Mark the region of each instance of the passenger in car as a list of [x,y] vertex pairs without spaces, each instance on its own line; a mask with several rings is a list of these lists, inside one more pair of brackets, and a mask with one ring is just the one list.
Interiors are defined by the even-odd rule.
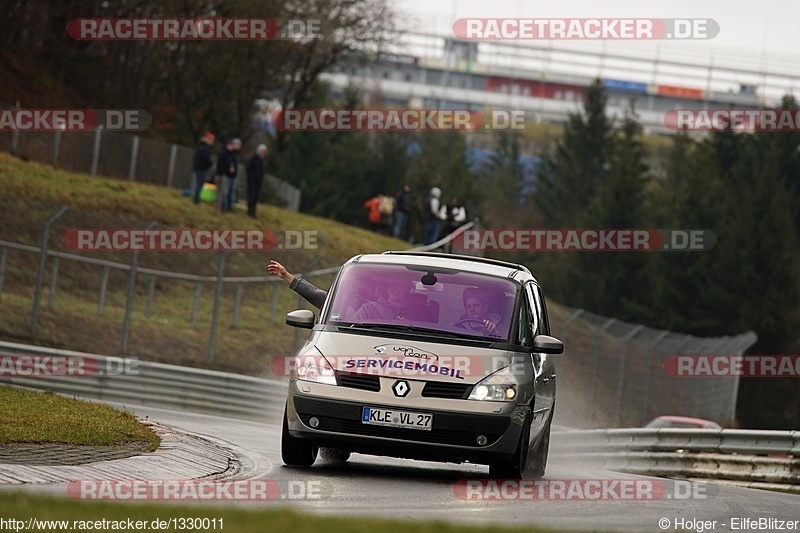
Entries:
[[469,287],[463,291],[463,300],[465,312],[454,325],[474,331],[484,331],[488,333],[494,333],[501,319],[500,315],[493,313],[489,313],[489,304],[490,298],[488,294],[475,287]]
[[387,284],[385,294],[381,294],[376,301],[365,302],[356,312],[351,320],[358,322],[374,319],[407,321],[420,319],[425,310],[425,303],[428,299],[423,296],[421,301],[412,294],[414,286],[410,280],[390,279]]
[[287,271],[283,265],[275,260],[271,260],[268,266],[268,270],[271,274],[279,277],[288,283],[291,288],[316,308],[321,309],[327,297],[327,292],[317,287],[303,278],[295,276]]

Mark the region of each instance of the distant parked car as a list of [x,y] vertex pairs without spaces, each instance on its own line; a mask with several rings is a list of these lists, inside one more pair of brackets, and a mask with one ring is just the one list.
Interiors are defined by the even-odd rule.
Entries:
[[717,422],[703,419],[679,416],[659,416],[644,427],[649,428],[678,428],[711,429],[723,429]]

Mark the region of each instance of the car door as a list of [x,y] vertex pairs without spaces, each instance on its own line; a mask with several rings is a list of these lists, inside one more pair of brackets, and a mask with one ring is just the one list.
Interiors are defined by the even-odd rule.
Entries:
[[[530,355],[536,375],[536,404],[534,408],[534,424],[538,427],[544,425],[548,418],[553,405],[555,394],[555,382],[556,374],[553,356],[542,353],[531,353]],[[528,282],[525,286],[525,298],[531,310],[531,337],[550,334],[544,301],[540,287],[532,282]]]

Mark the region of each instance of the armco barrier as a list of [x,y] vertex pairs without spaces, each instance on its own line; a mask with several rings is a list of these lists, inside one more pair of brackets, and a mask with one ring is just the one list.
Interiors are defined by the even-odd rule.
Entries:
[[643,475],[724,480],[749,487],[800,493],[800,431],[724,430],[656,428],[639,428],[559,432],[553,434],[550,451],[554,461],[566,461],[570,464]]
[[645,452],[669,452],[679,450],[694,452],[758,455],[777,454],[800,457],[800,431],[746,430],[716,429],[640,428],[620,429],[586,430],[571,431],[558,434],[563,438],[559,449],[565,453],[588,453],[612,451]]
[[[36,389],[48,390],[59,393],[122,403],[127,403],[255,420],[273,421],[282,414],[287,388],[287,382],[228,373],[136,360],[135,372],[116,375],[97,375],[62,377],[48,376],[26,377],[12,377],[0,375],[0,382]],[[121,359],[99,355],[6,342],[0,342],[0,355],[74,356],[95,359],[101,367],[108,361],[117,361]]]
[[[553,432],[550,452],[555,462],[566,459],[571,464],[583,464],[596,468],[646,475],[721,479],[753,487],[800,493],[800,431],[702,430],[661,428],[560,431]],[[116,375],[13,377],[0,375],[0,382],[31,388],[96,399],[262,421],[278,422],[283,410],[288,382],[137,360],[134,372]],[[119,358],[0,341],[0,356],[72,356],[94,359],[102,366],[107,362],[120,362]]]

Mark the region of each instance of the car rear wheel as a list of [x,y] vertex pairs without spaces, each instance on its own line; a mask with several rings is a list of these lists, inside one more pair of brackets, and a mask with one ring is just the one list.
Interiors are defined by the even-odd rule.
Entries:
[[289,434],[286,410],[284,413],[283,422],[281,444],[281,454],[282,460],[287,466],[298,467],[311,467],[317,458],[318,447],[313,445],[311,442],[293,437]]
[[505,479],[522,479],[526,471],[531,423],[530,418],[526,417],[518,445],[513,457],[506,461],[490,464],[489,469],[489,474],[490,478]]

